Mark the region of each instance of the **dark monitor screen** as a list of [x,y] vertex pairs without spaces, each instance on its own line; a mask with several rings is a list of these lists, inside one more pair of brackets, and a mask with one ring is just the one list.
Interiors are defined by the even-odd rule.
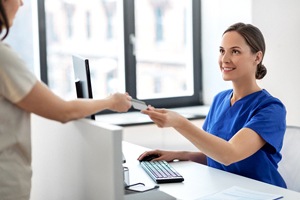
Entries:
[[[88,98],[92,99],[93,97],[91,81],[91,78],[89,64],[89,60],[78,55],[72,55],[74,74],[75,78],[75,82],[77,98]],[[95,120],[95,115],[91,115],[89,118]]]

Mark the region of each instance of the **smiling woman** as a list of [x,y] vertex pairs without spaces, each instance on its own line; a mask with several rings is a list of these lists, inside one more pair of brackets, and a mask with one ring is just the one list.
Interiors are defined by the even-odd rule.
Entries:
[[192,160],[216,168],[282,187],[286,187],[285,182],[277,170],[277,165],[281,158],[280,150],[281,151],[283,138],[286,126],[286,112],[285,107],[280,100],[274,97],[265,90],[259,87],[256,80],[264,77],[266,73],[266,69],[262,64],[265,48],[263,36],[258,28],[250,24],[236,23],[229,27],[223,34],[220,50],[219,64],[224,80],[231,81],[233,89],[223,91],[216,95],[203,125],[202,129],[197,127],[185,118],[177,113],[169,110],[150,107],[142,112],[147,115],[160,127],[172,127],[193,143],[199,150],[198,152],[187,152],[183,151],[179,152],[155,150],[143,154],[138,158],[141,160],[148,155],[155,154],[160,156],[154,160],[164,160],[171,161],[175,159],[184,160]]
[[[262,89],[256,84],[256,79],[262,79],[266,73],[266,70],[257,70],[261,68],[265,68],[262,63],[265,47],[263,36],[257,28],[250,25],[247,31],[241,24],[237,24],[231,27],[230,27],[224,32],[220,50],[219,64],[224,80],[231,81],[235,90],[235,91],[232,95],[231,102],[231,106],[237,101],[247,95]],[[262,43],[253,42],[256,39]],[[257,37],[255,39],[252,37]]]
[[[248,63],[244,61],[250,60],[249,61],[250,70],[248,74],[252,75],[251,70],[255,72],[255,79],[262,79],[266,75],[267,71],[266,67],[262,63],[265,52],[265,42],[262,34],[259,30],[254,27],[250,27],[248,31],[242,28],[240,28],[236,25],[228,28],[224,33],[223,37],[234,37],[227,40],[224,39],[223,41],[230,41],[232,44],[221,44],[226,45],[231,49],[228,49],[230,55],[236,55],[237,62]],[[222,70],[222,63],[226,63],[226,61],[220,59],[225,59],[224,55],[226,52],[222,46],[220,48],[220,53],[219,64]],[[238,34],[243,37],[239,37],[233,35]],[[233,32],[231,31],[235,30],[238,32]],[[225,34],[231,32],[230,34]],[[240,45],[235,44],[241,44]]]

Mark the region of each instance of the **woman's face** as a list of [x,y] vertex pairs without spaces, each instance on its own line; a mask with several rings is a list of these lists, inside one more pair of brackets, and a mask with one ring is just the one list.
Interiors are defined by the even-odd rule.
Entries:
[[254,79],[255,81],[255,76],[257,65],[261,60],[261,52],[253,54],[250,48],[243,37],[239,33],[235,31],[231,31],[224,34],[222,40],[220,48],[219,63],[220,68],[224,80],[230,80],[234,82],[247,81],[250,79]]
[[8,19],[9,25],[10,26],[12,26],[14,19],[19,8],[19,7],[23,5],[23,0],[2,0],[2,3],[6,13]]

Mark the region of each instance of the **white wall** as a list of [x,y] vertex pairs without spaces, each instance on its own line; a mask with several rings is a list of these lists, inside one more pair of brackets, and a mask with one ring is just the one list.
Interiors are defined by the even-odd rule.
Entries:
[[218,52],[221,36],[224,30],[233,23],[241,21],[247,23],[251,23],[260,28],[265,37],[267,48],[264,63],[268,70],[266,77],[260,81],[260,85],[282,101],[286,105],[287,113],[287,124],[300,126],[300,104],[298,103],[300,99],[300,72],[300,67],[297,61],[297,57],[300,52],[299,48],[300,44],[300,1],[296,0],[237,0],[202,0],[202,9],[203,17],[202,21],[203,41],[203,56],[204,104],[210,104],[215,94],[224,89],[231,87],[231,84],[223,81],[217,64],[218,56]]
[[267,45],[265,64],[268,70],[268,74],[262,82],[261,85],[269,91],[275,96],[282,100],[286,106],[287,112],[287,124],[300,126],[300,71],[300,63],[298,59],[300,56],[300,0],[254,0],[253,3],[253,23],[257,25],[261,29],[264,34]]
[[226,28],[230,25],[237,22],[242,22],[251,23],[251,0],[201,0],[202,12],[202,45],[203,77],[204,103],[209,105],[212,101],[214,96],[219,92],[227,88],[231,87],[231,82],[224,82],[221,75],[218,64],[219,47],[220,45],[222,35]]

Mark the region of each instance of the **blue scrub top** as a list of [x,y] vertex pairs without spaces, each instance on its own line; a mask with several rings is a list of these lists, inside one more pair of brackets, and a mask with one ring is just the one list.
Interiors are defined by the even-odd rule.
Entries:
[[224,165],[208,157],[207,158],[208,167],[209,166],[229,172],[244,176],[271,184],[286,188],[286,184],[277,169],[278,167],[278,163],[281,159],[280,151],[282,147],[284,134],[286,127],[286,110],[282,102],[269,94],[265,89],[248,95],[236,102],[231,107],[230,100],[234,91],[231,89],[220,93],[215,97],[205,121],[203,127],[204,130],[225,140],[228,141],[241,129],[246,127],[251,129],[261,136],[267,143],[262,148],[252,155],[245,159],[227,166]]

